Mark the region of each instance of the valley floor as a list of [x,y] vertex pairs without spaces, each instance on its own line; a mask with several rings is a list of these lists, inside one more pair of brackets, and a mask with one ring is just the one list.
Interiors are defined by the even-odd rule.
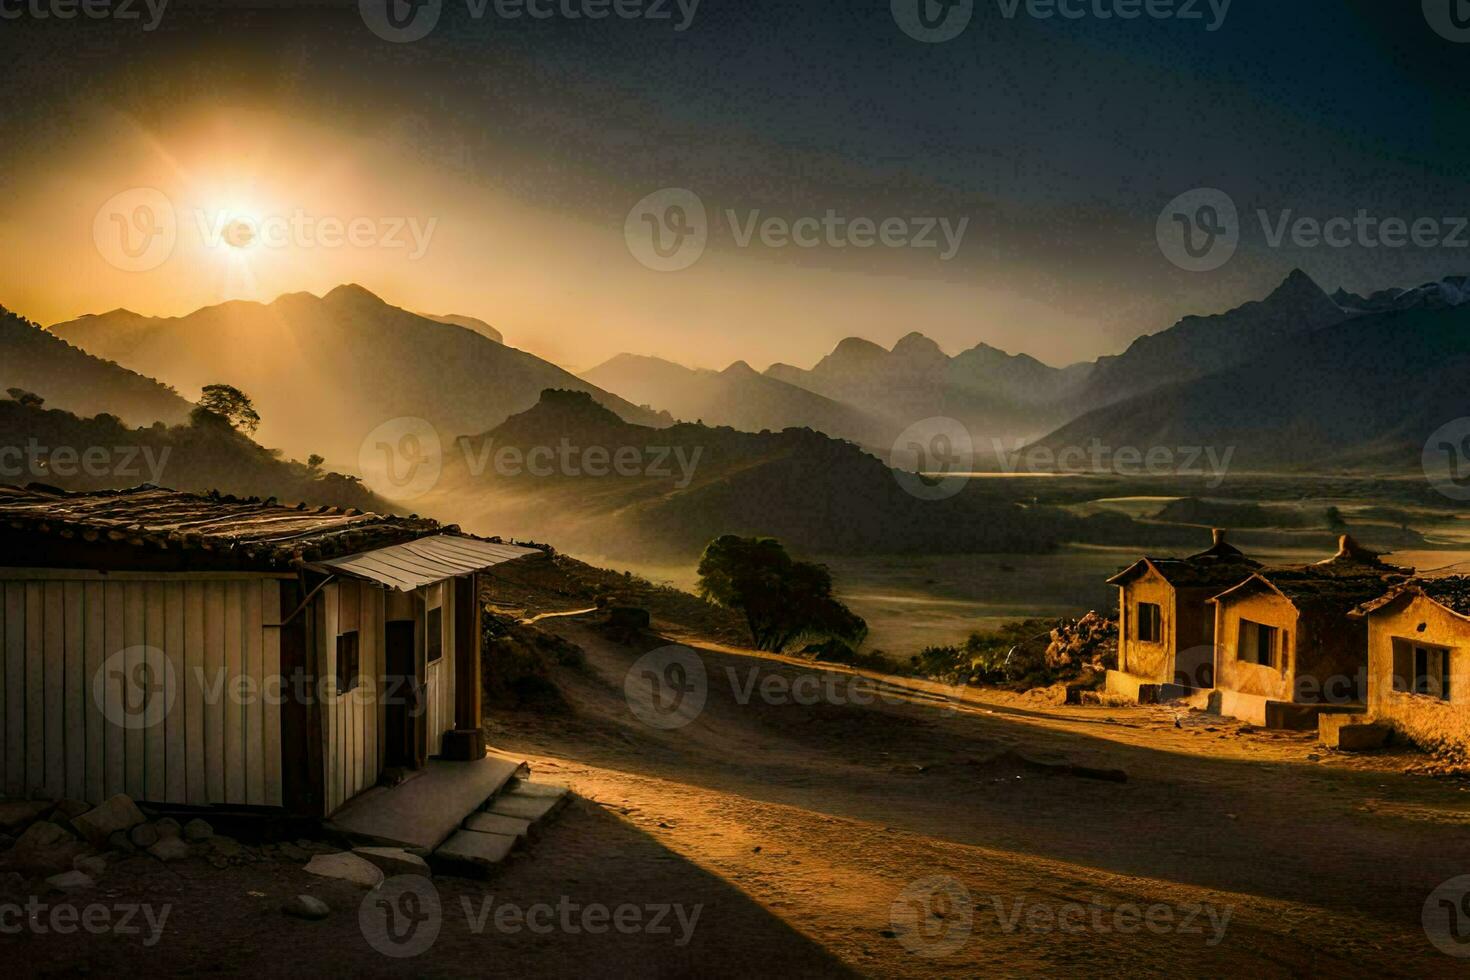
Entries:
[[[110,974],[373,975],[809,976],[813,975],[1094,976],[1464,976],[1466,962],[1435,950],[1420,923],[1426,900],[1440,883],[1470,871],[1470,784],[1404,773],[1409,756],[1344,756],[1322,751],[1308,736],[1271,734],[1164,707],[1055,706],[1044,699],[882,678],[698,643],[709,684],[704,710],[682,729],[651,728],[631,715],[624,686],[639,655],[679,636],[622,645],[570,617],[540,624],[583,646],[588,663],[556,673],[570,710],[557,714],[490,712],[489,738],[496,749],[530,761],[536,780],[569,784],[581,797],[530,849],[487,883],[437,877],[444,912],[438,939],[418,958],[390,960],[371,947],[357,925],[362,893],[277,860],[218,871],[194,859],[170,866],[135,857],[109,869],[92,901],[171,903],[163,939],[149,948],[136,936],[7,935],[6,948],[27,973],[105,971]],[[668,908],[664,933],[496,928],[495,908],[594,904]],[[279,902],[301,891],[325,898],[335,911],[323,922],[283,918]]]

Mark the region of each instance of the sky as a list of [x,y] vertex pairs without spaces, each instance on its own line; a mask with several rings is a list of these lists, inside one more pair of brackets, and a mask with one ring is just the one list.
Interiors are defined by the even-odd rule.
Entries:
[[[1071,19],[1049,1],[973,0],[968,23],[945,41],[918,25],[914,0],[533,0],[548,17],[514,16],[523,0],[442,0],[426,37],[398,43],[385,39],[384,0],[263,4],[133,0],[125,16],[59,18],[54,0],[0,0],[0,70],[8,95],[0,126],[0,305],[45,324],[122,307],[150,315],[179,316],[206,305],[357,282],[409,310],[474,315],[498,327],[511,344],[580,370],[625,350],[718,369],[732,362],[812,364],[847,335],[889,344],[917,329],[953,353],[982,342],[1060,365],[1115,352],[1186,315],[1218,312],[1265,294],[1296,266],[1330,289],[1372,290],[1470,272],[1467,183],[1470,47],[1435,4],[1372,0],[1214,1],[1150,1],[1170,17],[1110,18],[1131,0],[1061,0]],[[1219,218],[1221,197],[1234,209],[1232,246],[1196,262],[1168,243],[1184,222]],[[1383,220],[1421,225],[1418,239],[1396,243]],[[1329,242],[1299,219],[1337,225]]]

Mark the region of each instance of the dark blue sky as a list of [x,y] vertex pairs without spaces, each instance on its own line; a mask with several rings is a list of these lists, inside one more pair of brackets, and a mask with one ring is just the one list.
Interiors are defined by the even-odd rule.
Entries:
[[[355,3],[250,5],[174,0],[158,32],[110,23],[0,22],[0,74],[20,100],[0,118],[0,155],[66,135],[87,105],[122,108],[145,123],[197,102],[261,101],[365,131],[409,121],[424,154],[528,201],[620,225],[632,201],[661,186],[693,187],[718,202],[793,214],[837,209],[971,216],[970,232],[959,260],[926,274],[950,280],[1003,281],[1073,314],[1094,315],[1104,351],[1190,312],[1211,312],[1260,295],[1298,264],[1329,288],[1370,289],[1470,271],[1470,248],[1271,248],[1254,213],[1442,217],[1470,214],[1470,44],[1453,44],[1430,29],[1418,2],[1369,0],[1235,0],[1216,32],[1202,21],[1004,18],[999,0],[977,0],[969,29],[945,44],[920,44],[897,28],[888,0],[703,0],[688,31],[649,21],[472,20],[463,0],[448,0],[437,31],[416,44],[389,45],[365,30]],[[1160,208],[1178,193],[1213,186],[1231,195],[1245,219],[1239,256],[1217,273],[1187,273],[1163,261],[1153,235]],[[24,174],[4,168],[0,190],[23,195]],[[831,258],[812,252],[781,260],[822,265]],[[843,258],[882,269],[883,255]]]

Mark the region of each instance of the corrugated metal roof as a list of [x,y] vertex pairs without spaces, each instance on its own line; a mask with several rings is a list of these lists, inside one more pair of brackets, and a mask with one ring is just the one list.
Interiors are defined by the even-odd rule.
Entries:
[[438,535],[318,563],[320,567],[329,568],[338,573],[366,579],[406,592],[453,577],[481,570],[537,553],[534,549],[483,541],[473,538],[449,535]]

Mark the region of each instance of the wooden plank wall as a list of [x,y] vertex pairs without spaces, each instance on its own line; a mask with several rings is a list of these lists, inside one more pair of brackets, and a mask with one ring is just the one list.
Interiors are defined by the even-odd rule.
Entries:
[[[266,578],[136,577],[28,573],[26,578],[0,581],[0,633],[5,647],[0,662],[0,784],[8,796],[36,792],[97,802],[119,792],[150,803],[281,806],[279,639],[279,582]],[[120,723],[127,715],[120,671],[134,671],[151,668],[159,702],[134,726]]]
[[[318,650],[322,651],[323,698],[322,703],[325,813],[330,814],[360,792],[375,785],[381,773],[383,754],[382,738],[386,709],[378,690],[384,670],[383,653],[385,591],[362,582],[345,581],[326,586],[318,599],[320,605]],[[359,636],[359,686],[344,694],[337,691],[337,637],[355,630]]]

